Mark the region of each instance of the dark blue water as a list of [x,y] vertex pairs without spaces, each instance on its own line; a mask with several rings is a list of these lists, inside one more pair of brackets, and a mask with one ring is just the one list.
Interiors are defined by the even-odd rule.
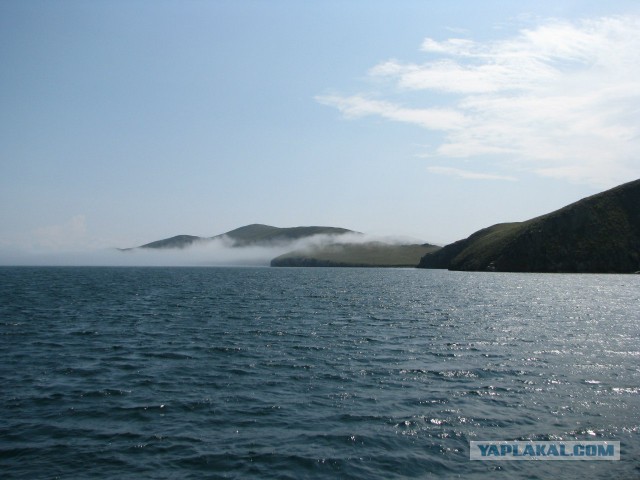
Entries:
[[[436,478],[640,478],[640,276],[503,274],[391,269],[147,268],[1,268],[0,273],[0,473],[3,478],[261,478],[350,478],[355,479]],[[620,440],[622,461],[522,462],[481,462],[469,460],[469,440]]]

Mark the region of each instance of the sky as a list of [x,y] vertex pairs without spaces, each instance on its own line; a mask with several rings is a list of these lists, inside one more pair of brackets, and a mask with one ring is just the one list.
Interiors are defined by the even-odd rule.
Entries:
[[376,235],[398,235],[444,245],[495,223],[526,220],[640,176],[640,3],[636,1],[404,1],[94,0],[0,0],[0,263],[18,263],[30,254],[88,252],[115,247],[130,247],[179,234],[211,236],[254,222],[278,226],[320,225],[341,227]]

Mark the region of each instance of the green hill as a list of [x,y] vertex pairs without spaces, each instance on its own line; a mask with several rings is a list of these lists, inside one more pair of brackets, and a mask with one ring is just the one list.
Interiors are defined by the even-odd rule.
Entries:
[[421,245],[397,245],[380,242],[366,242],[362,243],[336,243],[290,252],[275,258],[271,262],[272,267],[330,267],[334,266],[341,267],[414,267],[423,255],[438,249],[439,247],[427,244]]
[[524,272],[628,273],[640,270],[640,179],[581,200],[556,211],[524,222],[498,224],[474,233],[469,237],[446,246],[436,252],[425,255],[419,263],[418,268],[444,268],[452,270]]
[[339,235],[347,233],[359,233],[343,228],[316,226],[282,228],[259,224],[251,224],[225,233],[211,238],[217,238],[228,237],[234,241],[234,246],[260,245],[293,241],[317,235]]
[[182,249],[198,243],[202,243],[216,239],[230,239],[233,247],[256,246],[262,246],[277,243],[284,243],[317,235],[338,235],[348,233],[359,233],[343,228],[315,226],[282,228],[259,224],[251,224],[211,237],[203,237],[188,235],[180,235],[142,245],[137,248],[154,249]]

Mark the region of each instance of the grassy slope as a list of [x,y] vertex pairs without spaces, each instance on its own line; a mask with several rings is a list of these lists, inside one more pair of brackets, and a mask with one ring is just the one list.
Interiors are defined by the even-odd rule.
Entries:
[[494,268],[498,271],[573,272],[628,272],[640,269],[640,179],[584,199],[554,212],[523,222],[495,225],[475,233],[468,238],[447,246],[438,252],[423,257],[419,266],[425,268],[448,268],[454,270],[485,270]]
[[357,233],[350,230],[341,228],[317,226],[300,227],[280,228],[266,225],[256,224],[252,224],[225,233],[212,238],[229,237],[235,241],[235,246],[242,246],[296,240],[316,235],[338,235],[348,233]]
[[280,256],[272,260],[271,266],[332,266],[355,267],[390,267],[415,266],[422,256],[439,248],[432,245],[395,245],[378,242],[343,244],[337,243],[309,249],[294,251]]

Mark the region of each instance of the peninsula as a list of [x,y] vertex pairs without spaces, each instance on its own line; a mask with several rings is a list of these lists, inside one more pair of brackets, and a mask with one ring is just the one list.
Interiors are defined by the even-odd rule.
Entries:
[[423,256],[418,267],[427,268],[473,271],[526,272],[607,273],[630,273],[640,270],[640,180],[636,180],[598,194],[588,197],[551,213],[522,222],[502,223],[481,230],[464,239],[448,245],[437,251]]

